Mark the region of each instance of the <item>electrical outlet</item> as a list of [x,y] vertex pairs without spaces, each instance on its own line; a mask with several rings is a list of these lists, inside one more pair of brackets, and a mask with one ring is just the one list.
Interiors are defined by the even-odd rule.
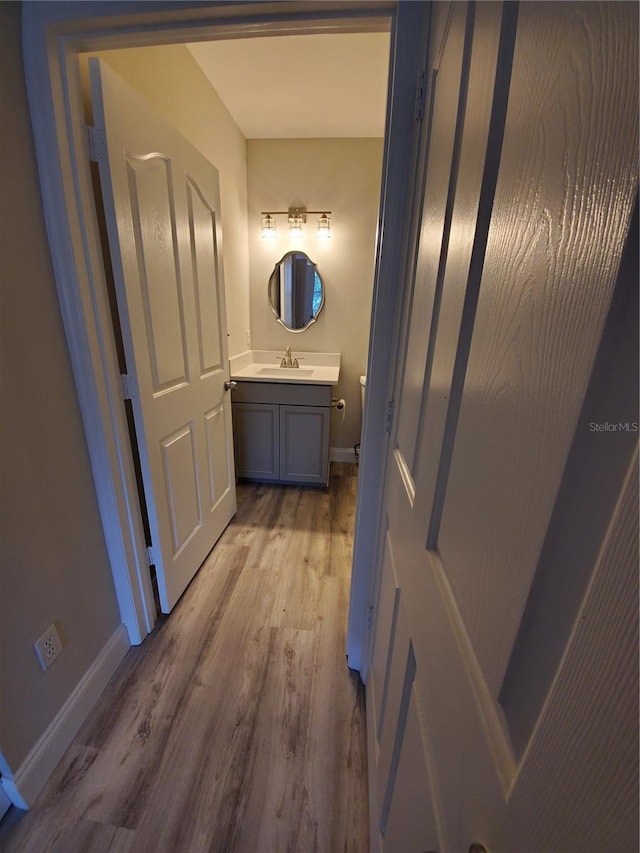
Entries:
[[246,345],[250,347],[251,345],[251,338],[250,329],[246,329]]
[[62,643],[54,625],[51,625],[45,632],[36,642],[34,646],[38,659],[43,670],[46,670],[56,659],[61,653],[63,649]]

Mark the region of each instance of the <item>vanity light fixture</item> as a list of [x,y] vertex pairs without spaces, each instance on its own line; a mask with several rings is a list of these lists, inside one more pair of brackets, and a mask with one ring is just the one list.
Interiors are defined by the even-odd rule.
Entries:
[[318,214],[317,237],[326,239],[331,237],[331,228],[330,221],[331,211],[308,211],[303,207],[291,207],[286,211],[265,211],[261,213],[261,233],[263,238],[273,238],[277,237],[276,226],[276,217],[280,215],[287,216],[290,237],[295,238],[303,235],[303,226],[306,222],[307,214]]

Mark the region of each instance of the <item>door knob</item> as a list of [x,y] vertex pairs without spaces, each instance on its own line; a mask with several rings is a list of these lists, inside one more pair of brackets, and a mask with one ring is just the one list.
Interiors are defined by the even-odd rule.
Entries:
[[224,383],[225,390],[235,390],[237,387],[237,382],[233,380],[226,380]]

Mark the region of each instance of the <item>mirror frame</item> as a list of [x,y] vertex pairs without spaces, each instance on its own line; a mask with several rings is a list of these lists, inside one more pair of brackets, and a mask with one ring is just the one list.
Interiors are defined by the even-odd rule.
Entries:
[[[292,250],[285,253],[279,261],[277,261],[271,274],[268,281],[268,298],[269,306],[277,322],[281,324],[287,331],[294,333],[300,333],[305,331],[316,322],[325,304],[325,284],[323,279],[318,270],[317,264],[311,259],[307,253],[301,250]],[[322,286],[322,297],[320,305],[316,313],[304,327],[294,329],[286,325],[279,313],[274,306],[271,294],[271,282],[280,265],[291,255],[303,255],[313,266]]]

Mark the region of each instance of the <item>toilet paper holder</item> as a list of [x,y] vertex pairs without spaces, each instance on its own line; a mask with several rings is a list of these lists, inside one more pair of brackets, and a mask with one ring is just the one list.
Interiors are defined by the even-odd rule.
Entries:
[[331,403],[331,407],[336,409],[342,412],[342,421],[344,421],[346,416],[346,402],[344,398],[332,398]]

